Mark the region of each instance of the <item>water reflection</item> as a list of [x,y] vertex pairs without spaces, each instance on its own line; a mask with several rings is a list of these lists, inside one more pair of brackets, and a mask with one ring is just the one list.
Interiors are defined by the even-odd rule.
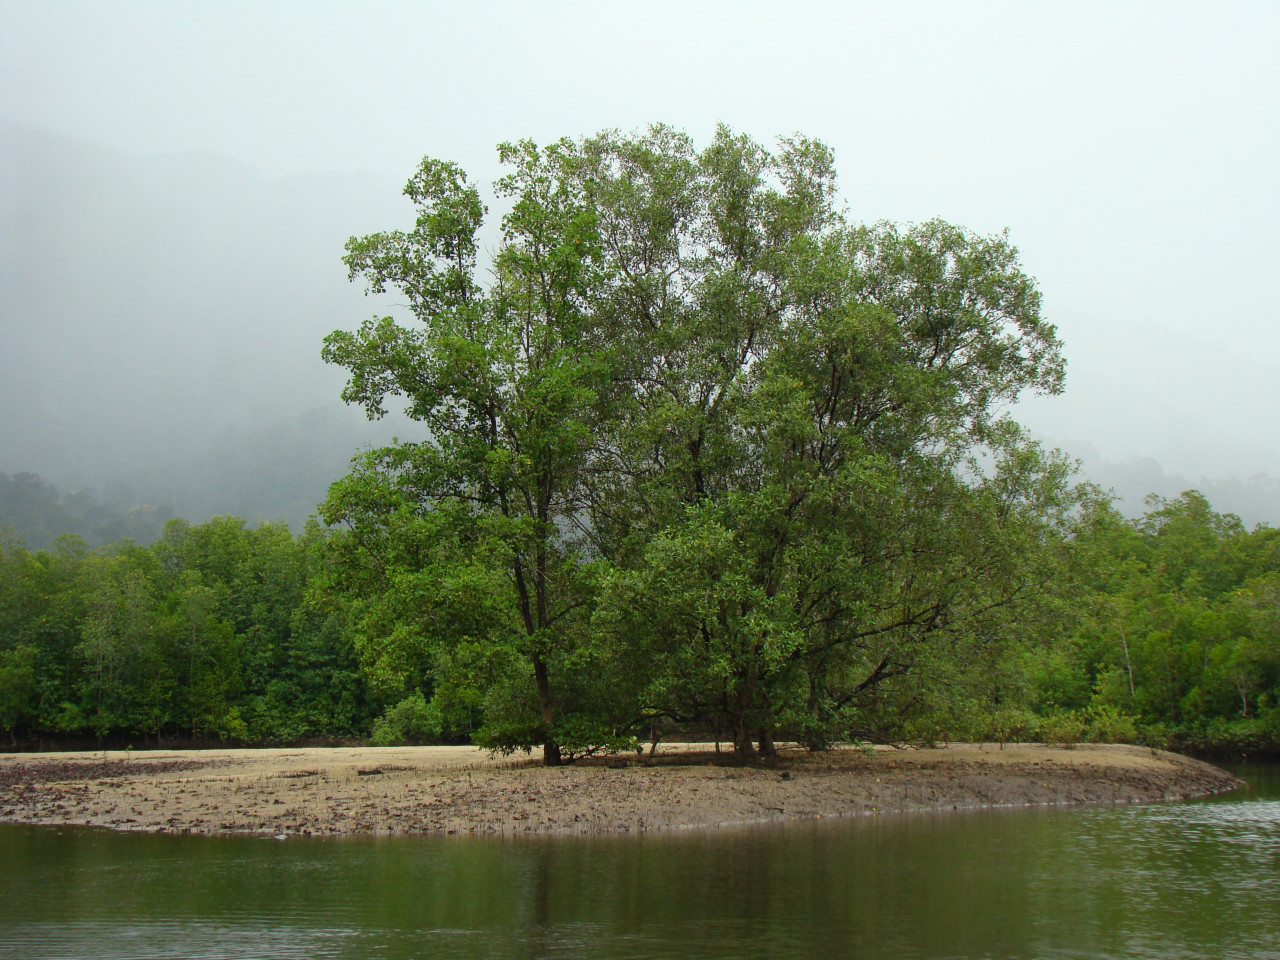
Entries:
[[174,837],[12,827],[0,830],[0,892],[6,907],[0,922],[0,957],[612,958],[791,957],[1280,957],[1280,784],[1264,772],[1258,792],[1229,800],[1179,805],[899,817],[700,834],[517,842],[468,839],[292,840]]

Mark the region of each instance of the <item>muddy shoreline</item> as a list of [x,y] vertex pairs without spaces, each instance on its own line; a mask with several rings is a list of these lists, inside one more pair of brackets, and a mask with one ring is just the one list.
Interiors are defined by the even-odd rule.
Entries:
[[428,834],[463,835],[592,834],[658,831],[893,813],[1080,804],[1141,803],[1186,799],[1224,792],[1242,785],[1234,776],[1208,764],[1174,754],[1127,746],[1082,746],[1071,749],[1032,745],[962,745],[920,750],[835,750],[821,755],[787,748],[768,766],[743,766],[701,744],[664,746],[653,759],[618,758],[547,769],[532,759],[496,759],[473,747],[340,748],[20,754],[0,754],[0,822],[97,826],[121,830],[207,834],[246,833],[276,836]]

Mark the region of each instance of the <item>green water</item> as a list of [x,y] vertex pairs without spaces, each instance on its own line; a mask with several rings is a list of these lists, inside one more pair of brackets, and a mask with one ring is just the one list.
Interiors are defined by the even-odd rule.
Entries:
[[813,823],[727,832],[614,838],[507,841],[460,839],[298,840],[123,835],[87,829],[0,828],[0,958],[690,958],[697,957],[790,958],[1280,957],[1280,770],[1246,770],[1254,789],[1214,801],[1158,806],[987,812]]

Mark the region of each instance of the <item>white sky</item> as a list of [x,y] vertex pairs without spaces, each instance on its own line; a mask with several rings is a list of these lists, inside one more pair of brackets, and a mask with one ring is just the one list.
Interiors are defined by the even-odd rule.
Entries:
[[553,3],[85,3],[0,1],[0,117],[145,155],[194,150],[228,155],[272,176],[301,172],[366,171],[401,182],[424,153],[457,160],[483,180],[495,174],[494,143],[527,135],[540,141],[660,120],[686,129],[703,143],[718,119],[763,139],[798,130],[833,145],[848,206],[861,219],[914,220],[940,216],[985,233],[1009,227],[1068,347],[1067,395],[1025,404],[1022,418],[1056,443],[1090,442],[1108,460],[1147,455],[1190,477],[1279,473],[1280,235],[1280,3],[713,3],[709,2]]

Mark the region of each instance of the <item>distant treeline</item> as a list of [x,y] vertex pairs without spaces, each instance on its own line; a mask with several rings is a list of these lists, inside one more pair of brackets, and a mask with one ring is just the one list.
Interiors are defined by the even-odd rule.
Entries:
[[[412,691],[388,690],[377,674],[386,668],[373,648],[362,665],[359,623],[364,602],[345,585],[343,536],[312,523],[296,537],[283,525],[263,524],[252,530],[240,519],[219,517],[197,526],[171,519],[150,547],[124,540],[95,551],[76,535],[59,536],[48,550],[30,551],[11,533],[0,539],[0,727],[11,744],[29,746],[97,742],[142,745],[194,741],[265,744],[370,738],[379,742],[465,740],[480,722],[452,705],[445,723],[428,675]],[[1131,740],[1216,753],[1275,752],[1280,746],[1280,531],[1264,526],[1248,530],[1192,490],[1132,521],[1105,507],[1094,507],[1071,546],[1074,631],[1000,647],[1000,658],[983,668],[984,682],[940,691],[935,702],[919,704],[909,726],[883,716],[879,729],[870,718],[864,736],[986,739]],[[666,735],[714,733],[666,724]]]
[[295,538],[284,525],[264,524],[250,530],[239,518],[215,518],[199,526],[172,519],[150,547],[125,540],[94,551],[73,534],[56,539],[50,549],[31,552],[10,536],[0,548],[0,723],[11,736],[33,744],[90,736],[100,741],[152,743],[176,739],[212,739],[236,742],[292,742],[304,739],[354,737],[366,734],[374,716],[351,644],[342,605],[329,603],[314,591],[327,537],[314,523]]

